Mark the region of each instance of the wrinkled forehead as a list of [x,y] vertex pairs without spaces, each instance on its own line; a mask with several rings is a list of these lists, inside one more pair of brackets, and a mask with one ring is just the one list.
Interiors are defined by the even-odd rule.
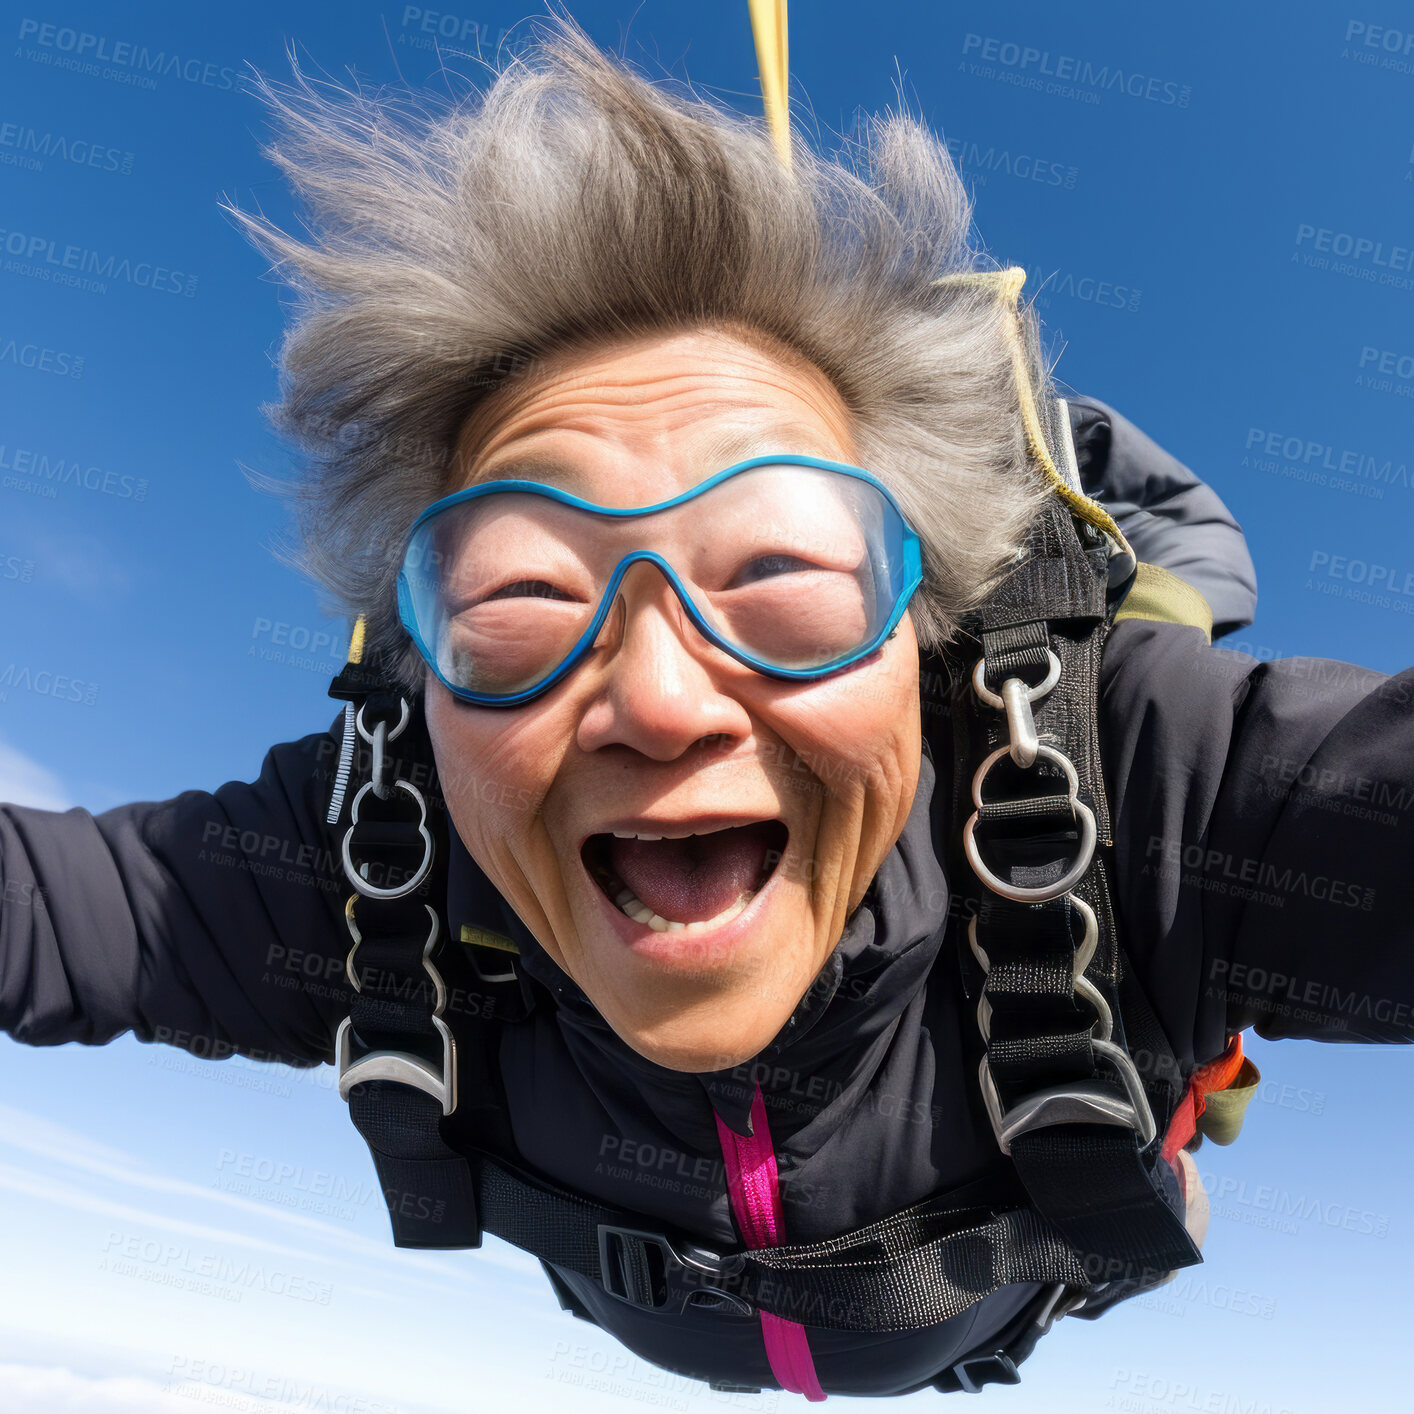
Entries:
[[786,359],[750,340],[715,331],[680,331],[660,337],[641,336],[560,354],[535,367],[524,378],[496,389],[472,411],[462,426],[445,494],[490,480],[522,479],[543,482],[602,505],[626,507],[654,503],[681,493],[737,462],[761,455],[803,454],[850,463],[854,453],[852,420],[841,395],[820,369],[794,355]]
[[516,479],[540,482],[603,506],[628,507],[656,504],[691,489],[723,470],[745,460],[767,455],[801,454],[833,459],[839,452],[821,430],[797,421],[752,426],[726,419],[719,424],[701,424],[683,433],[681,444],[668,449],[635,451],[610,443],[590,447],[584,438],[556,439],[545,436],[512,446],[488,459],[467,484]]

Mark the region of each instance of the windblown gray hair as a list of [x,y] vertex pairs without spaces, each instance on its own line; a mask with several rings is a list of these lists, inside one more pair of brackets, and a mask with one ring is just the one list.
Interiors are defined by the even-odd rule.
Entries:
[[[943,142],[902,112],[865,118],[837,156],[820,156],[794,130],[792,168],[782,165],[765,122],[643,76],[599,48],[568,16],[558,15],[465,99],[407,104],[308,80],[292,55],[293,86],[256,77],[279,134],[265,149],[306,204],[307,244],[228,203],[227,207],[299,297],[280,355],[280,397],[264,411],[301,455],[303,474],[296,483],[264,482],[292,496],[299,533],[277,552],[318,579],[336,612],[367,615],[368,645],[412,692],[421,691],[423,668],[396,616],[395,583],[405,535],[417,513],[451,489],[458,432],[484,398],[562,349],[631,332],[738,325],[761,331],[824,371],[851,412],[859,461],[891,488],[924,543],[925,580],[910,610],[922,646],[943,647],[1014,554],[1048,490],[1028,454],[1006,324],[1017,318],[992,281],[933,283],[943,275],[998,268],[971,240],[971,204]],[[1041,409],[1053,394],[1034,310],[1022,303],[1019,312],[1027,372]]]

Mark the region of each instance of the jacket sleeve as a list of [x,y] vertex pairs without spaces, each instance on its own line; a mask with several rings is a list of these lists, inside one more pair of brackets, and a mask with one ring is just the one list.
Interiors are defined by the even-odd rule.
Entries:
[[1414,835],[1414,668],[1392,677],[1334,660],[1298,658],[1267,661],[1212,647],[1196,627],[1128,619],[1114,625],[1101,671],[1100,741],[1113,819],[1115,892],[1124,945],[1182,1063],[1200,1064],[1222,1053],[1228,1035],[1253,1026],[1260,1037],[1354,1041],[1414,1041],[1414,910],[1410,906],[1410,845]]
[[212,793],[190,790],[168,801],[129,804],[94,816],[80,807],[62,813],[0,804],[0,1028],[26,1044],[102,1044],[131,1029],[140,1040],[170,1043],[203,1057],[222,1058],[236,1052],[256,1059],[308,1065],[333,1059],[333,1036],[350,995],[343,972],[341,871],[322,823],[339,750],[338,727],[271,748],[254,783],[227,783]]

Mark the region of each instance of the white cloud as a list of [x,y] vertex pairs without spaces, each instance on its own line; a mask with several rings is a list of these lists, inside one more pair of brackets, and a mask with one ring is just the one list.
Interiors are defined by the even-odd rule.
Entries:
[[223,1406],[243,1414],[308,1414],[311,1407],[341,1407],[331,1402],[334,1395],[342,1395],[342,1408],[393,1409],[393,1405],[370,1402],[349,1393],[314,1387],[312,1391],[322,1402],[315,1404],[297,1397],[294,1403],[280,1397],[267,1397],[244,1382],[242,1370],[231,1369],[228,1378],[211,1381],[170,1379],[163,1384],[146,1376],[129,1374],[93,1376],[62,1367],[0,1362],[0,1401],[6,1414],[192,1414]]
[[[152,1171],[135,1159],[55,1121],[0,1103],[0,1144],[100,1177],[161,1195],[166,1200],[184,1198],[237,1211],[255,1220],[290,1226],[306,1237],[329,1242],[336,1250],[336,1256],[275,1243],[232,1229],[189,1223],[159,1208],[141,1210],[75,1187],[56,1177],[52,1169],[36,1173],[0,1161],[0,1189],[25,1194],[81,1211],[145,1221],[147,1226],[254,1247],[315,1262],[357,1261],[382,1263],[405,1282],[455,1295],[456,1289],[445,1282],[470,1280],[470,1274],[451,1269],[435,1257],[358,1234],[319,1219]],[[479,1252],[480,1261],[501,1267],[538,1291],[544,1276],[536,1258],[492,1237]],[[431,1283],[412,1274],[422,1270],[438,1279]]]
[[20,751],[0,740],[0,803],[19,805],[48,810],[64,810],[70,808],[73,803],[65,786],[57,775]]
[[0,1363],[0,1391],[7,1414],[188,1414],[200,1406],[166,1391],[148,1379],[128,1376],[88,1377],[60,1367],[41,1367]]

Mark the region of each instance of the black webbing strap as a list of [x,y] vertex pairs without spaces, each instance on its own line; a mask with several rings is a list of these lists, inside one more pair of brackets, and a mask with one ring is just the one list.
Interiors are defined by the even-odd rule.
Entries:
[[[644,1220],[559,1187],[494,1155],[476,1156],[478,1202],[484,1229],[552,1264],[582,1273],[616,1296],[644,1309],[672,1313],[692,1304],[741,1304],[809,1325],[866,1333],[921,1329],[960,1314],[1003,1285],[1032,1281],[1089,1286],[1076,1253],[1058,1231],[1027,1205],[1019,1186],[1011,1193],[992,1176],[827,1241],[719,1254]],[[997,1199],[1017,1201],[1018,1206],[1004,1207]]]
[[[1128,1125],[1087,1121],[1080,1110],[1064,1119],[1027,1128],[1009,1138],[1011,1160],[1032,1202],[1076,1249],[1092,1282],[1154,1282],[1167,1272],[1202,1260],[1179,1215],[1178,1185],[1159,1155],[1163,1127],[1177,1100],[1175,1063],[1165,1037],[1131,982],[1120,996],[1124,973],[1108,887],[1107,862],[1113,850],[1097,735],[1099,663],[1108,626],[1104,554],[1093,541],[1084,546],[1068,511],[1055,497],[1036,523],[1028,553],[972,623],[985,660],[984,685],[995,694],[1009,677],[1038,688],[1055,656],[1060,662],[1056,685],[1031,705],[1039,741],[1068,757],[1079,779],[1075,797],[1094,814],[1096,842],[1092,864],[1068,893],[1045,901],[1016,901],[979,885],[960,850],[953,855],[954,877],[977,897],[975,934],[988,968],[961,942],[965,985],[989,1026],[985,1060],[1002,1114],[1045,1087],[1104,1088],[1123,1104],[1131,1098],[1112,1060],[1092,1039],[1099,1008],[1074,986],[1074,955],[1084,932],[1082,911],[1069,894],[1091,907],[1098,935],[1092,960],[1083,973],[1110,1011],[1113,1043],[1130,1055],[1125,1021],[1140,1023],[1145,1065],[1136,1071],[1158,1131],[1146,1146]],[[1024,768],[1004,754],[986,776],[975,828],[977,848],[994,876],[1009,886],[1042,890],[1058,884],[1078,855],[1082,834],[1062,770],[1043,758]],[[963,794],[982,760],[1010,741],[1008,714],[983,703],[971,689],[953,699],[954,821],[967,812]],[[955,681],[968,681],[974,664],[949,656]]]
[[[349,889],[350,979],[357,987],[350,1001],[348,1058],[353,1064],[379,1054],[414,1058],[456,1084],[455,1043],[432,1019],[445,1006],[445,986],[437,969],[437,950],[443,943],[447,847],[445,813],[434,793],[435,771],[418,704],[409,704],[365,666],[350,664],[330,688],[330,695],[355,704],[357,729],[372,735],[382,726],[378,754],[354,752],[367,760],[369,771],[354,770],[332,828],[339,851],[349,835],[349,858],[368,883],[395,891],[414,879],[430,848],[433,860],[416,888],[385,899]],[[472,1166],[442,1138],[443,1105],[434,1095],[399,1080],[373,1078],[354,1083],[347,1093],[351,1119],[368,1144],[388,1208],[395,1246],[412,1248],[480,1247],[481,1233]],[[361,789],[381,767],[381,789]],[[355,800],[360,808],[357,825],[351,820]]]

